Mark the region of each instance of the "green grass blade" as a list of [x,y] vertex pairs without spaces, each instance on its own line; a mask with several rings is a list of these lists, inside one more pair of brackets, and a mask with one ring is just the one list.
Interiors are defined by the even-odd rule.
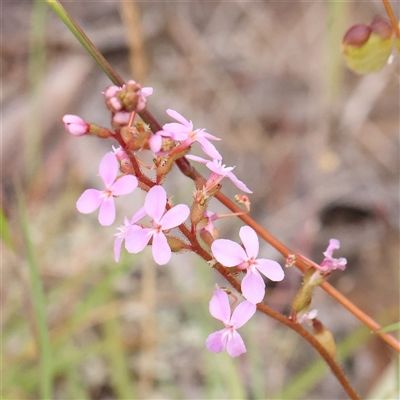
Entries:
[[30,286],[32,295],[32,299],[34,311],[34,317],[37,329],[39,346],[41,370],[41,383],[40,387],[42,400],[47,400],[52,398],[52,360],[51,347],[46,318],[46,301],[39,273],[38,266],[35,256],[28,225],[26,211],[21,192],[19,192],[19,197],[18,201],[19,213],[29,269]]
[[0,208],[0,232],[1,238],[5,245],[13,251],[15,251],[15,246],[10,234],[9,225],[7,220],[4,214],[4,212],[2,208]]
[[46,0],[46,1],[77,39],[100,67],[114,84],[120,86],[124,85],[124,81],[119,75],[112,67],[94,45],[82,30],[70,16],[63,7],[57,0]]

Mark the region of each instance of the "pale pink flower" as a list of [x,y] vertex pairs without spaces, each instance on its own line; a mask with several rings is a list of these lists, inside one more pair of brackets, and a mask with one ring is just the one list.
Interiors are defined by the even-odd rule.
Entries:
[[102,179],[104,183],[104,190],[88,189],[81,195],[76,204],[77,208],[81,213],[88,214],[93,212],[100,207],[98,218],[100,224],[104,226],[109,226],[115,221],[115,210],[114,197],[131,193],[138,186],[138,181],[136,177],[131,175],[124,176],[116,180],[119,169],[119,164],[114,153],[107,153],[103,158],[99,166],[99,175]]
[[117,228],[118,232],[113,236],[117,236],[114,243],[114,250],[115,262],[119,262],[122,244],[125,239],[128,232],[134,230],[141,229],[141,227],[134,224],[146,215],[145,207],[143,207],[129,220],[125,216],[124,220],[124,224]]
[[231,357],[237,357],[246,352],[245,345],[240,335],[236,330],[243,326],[256,312],[256,305],[248,301],[244,301],[236,307],[232,315],[229,303],[228,295],[223,290],[219,289],[214,291],[213,297],[210,301],[209,308],[211,315],[215,318],[223,322],[225,328],[209,335],[206,341],[206,346],[208,350],[213,352],[218,353],[226,349],[228,353]]
[[324,273],[328,273],[332,271],[337,269],[344,270],[346,267],[347,262],[346,258],[341,258],[337,259],[332,257],[333,251],[340,248],[340,242],[336,239],[330,239],[329,245],[327,249],[323,254],[325,257],[320,266],[319,270]]
[[82,136],[89,132],[90,128],[90,125],[86,123],[83,119],[75,115],[64,115],[63,119],[62,119],[65,125],[66,130],[70,133],[76,136]]
[[[176,111],[168,109],[167,114],[179,122],[169,123],[164,125],[162,131],[156,132],[160,136],[169,137],[181,143],[182,148],[187,148],[195,142],[199,143],[204,153],[211,157],[211,158],[220,160],[222,157],[210,140],[222,140],[206,132],[205,129],[198,129],[194,130],[192,121],[188,121],[180,114]],[[153,147],[156,148],[156,147],[153,143]]]
[[184,204],[177,205],[165,212],[167,201],[166,191],[162,186],[156,185],[150,189],[146,196],[144,207],[147,215],[151,217],[152,221],[152,228],[145,227],[138,230],[129,230],[125,237],[125,246],[128,251],[135,254],[143,250],[152,237],[152,252],[155,262],[160,265],[165,265],[171,259],[171,250],[168,244],[167,239],[163,231],[168,231],[180,225],[188,218],[190,211],[189,207]]
[[259,241],[256,233],[250,226],[245,226],[240,229],[239,235],[242,241],[244,248],[237,243],[226,239],[218,239],[213,242],[211,248],[213,255],[218,262],[227,267],[236,267],[240,270],[245,270],[246,274],[241,283],[242,294],[250,302],[256,304],[263,300],[265,293],[265,284],[260,272],[272,281],[281,281],[284,277],[284,273],[282,268],[276,261],[265,259],[257,259],[259,248]]
[[226,167],[223,163],[222,165],[222,160],[215,160],[217,159],[210,160],[204,159],[200,157],[192,155],[187,155],[186,158],[198,162],[205,164],[212,172],[212,173],[206,184],[205,189],[207,191],[211,191],[215,186],[221,182],[224,177],[229,178],[236,187],[243,191],[247,193],[253,193],[250,189],[231,172],[235,167]]

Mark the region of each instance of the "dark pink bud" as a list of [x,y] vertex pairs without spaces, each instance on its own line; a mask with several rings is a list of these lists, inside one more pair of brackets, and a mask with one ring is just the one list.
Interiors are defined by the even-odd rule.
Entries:
[[70,133],[76,136],[82,136],[89,132],[90,127],[89,124],[85,123],[81,118],[75,115],[64,115],[63,120],[66,130]]
[[391,38],[394,32],[394,31],[390,23],[386,20],[379,17],[376,17],[370,26],[372,30],[375,34],[379,36],[383,39],[387,39]]
[[348,45],[356,47],[360,47],[364,45],[368,40],[372,31],[371,27],[368,26],[363,24],[359,24],[350,28],[346,33],[343,38],[342,44],[347,45]]

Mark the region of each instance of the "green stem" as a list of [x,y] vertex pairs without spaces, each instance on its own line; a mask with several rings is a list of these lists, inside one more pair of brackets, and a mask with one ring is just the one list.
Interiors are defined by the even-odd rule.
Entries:
[[109,78],[115,85],[120,86],[124,85],[124,81],[121,77],[111,66],[108,62],[98,50],[82,30],[76,23],[69,15],[60,3],[56,0],[45,0],[65,24],[77,39]]

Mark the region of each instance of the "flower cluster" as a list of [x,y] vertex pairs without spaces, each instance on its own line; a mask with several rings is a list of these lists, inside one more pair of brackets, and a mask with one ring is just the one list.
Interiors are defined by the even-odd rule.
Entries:
[[[79,212],[87,214],[99,209],[98,220],[102,226],[112,225],[116,218],[114,198],[132,193],[138,186],[147,192],[144,203],[130,218],[125,216],[123,225],[118,227],[114,243],[114,259],[119,261],[123,244],[127,252],[134,254],[140,253],[147,245],[151,245],[154,261],[160,265],[166,265],[170,260],[173,252],[192,251],[204,255],[204,244],[209,246],[207,261],[213,258],[214,265],[235,268],[238,277],[242,272],[241,291],[245,300],[239,304],[232,314],[227,293],[220,289],[216,290],[210,302],[210,314],[224,323],[225,328],[210,335],[205,343],[209,350],[218,353],[225,349],[234,358],[246,351],[243,340],[236,330],[245,324],[254,314],[258,303],[263,301],[265,294],[264,277],[276,282],[284,278],[283,268],[275,261],[258,257],[259,243],[256,232],[248,226],[243,226],[239,232],[242,245],[228,239],[219,239],[219,233],[214,224],[220,217],[208,209],[209,200],[219,192],[223,178],[228,178],[237,188],[246,193],[252,193],[250,189],[233,174],[234,167],[226,167],[222,162],[222,156],[211,142],[221,140],[202,129],[194,129],[193,123],[174,110],[167,110],[167,114],[178,122],[166,123],[160,131],[153,134],[147,125],[141,122],[134,123],[135,115],[145,109],[148,96],[153,92],[153,88],[143,88],[133,80],[122,87],[112,86],[104,91],[106,107],[110,110],[112,130],[86,122],[78,116],[66,115],[63,119],[67,131],[76,136],[92,135],[102,138],[114,138],[121,145],[104,156],[99,165],[99,175],[103,182],[103,189],[86,189],[75,204]],[[173,206],[162,184],[170,172],[175,161],[183,156],[205,165],[211,172],[208,179],[201,177],[196,179],[192,205],[180,204]],[[320,267],[324,269],[343,269],[346,261],[332,259],[332,250],[338,248],[338,241],[332,240],[330,246],[324,254],[326,258]],[[143,150],[153,151],[155,164],[148,168],[156,171],[155,182],[144,174],[141,169],[144,164],[139,157]],[[196,142],[210,159],[186,154]],[[245,204],[248,213],[250,203],[246,195],[238,195],[238,203]],[[172,230],[178,231],[180,237],[171,234]]]

